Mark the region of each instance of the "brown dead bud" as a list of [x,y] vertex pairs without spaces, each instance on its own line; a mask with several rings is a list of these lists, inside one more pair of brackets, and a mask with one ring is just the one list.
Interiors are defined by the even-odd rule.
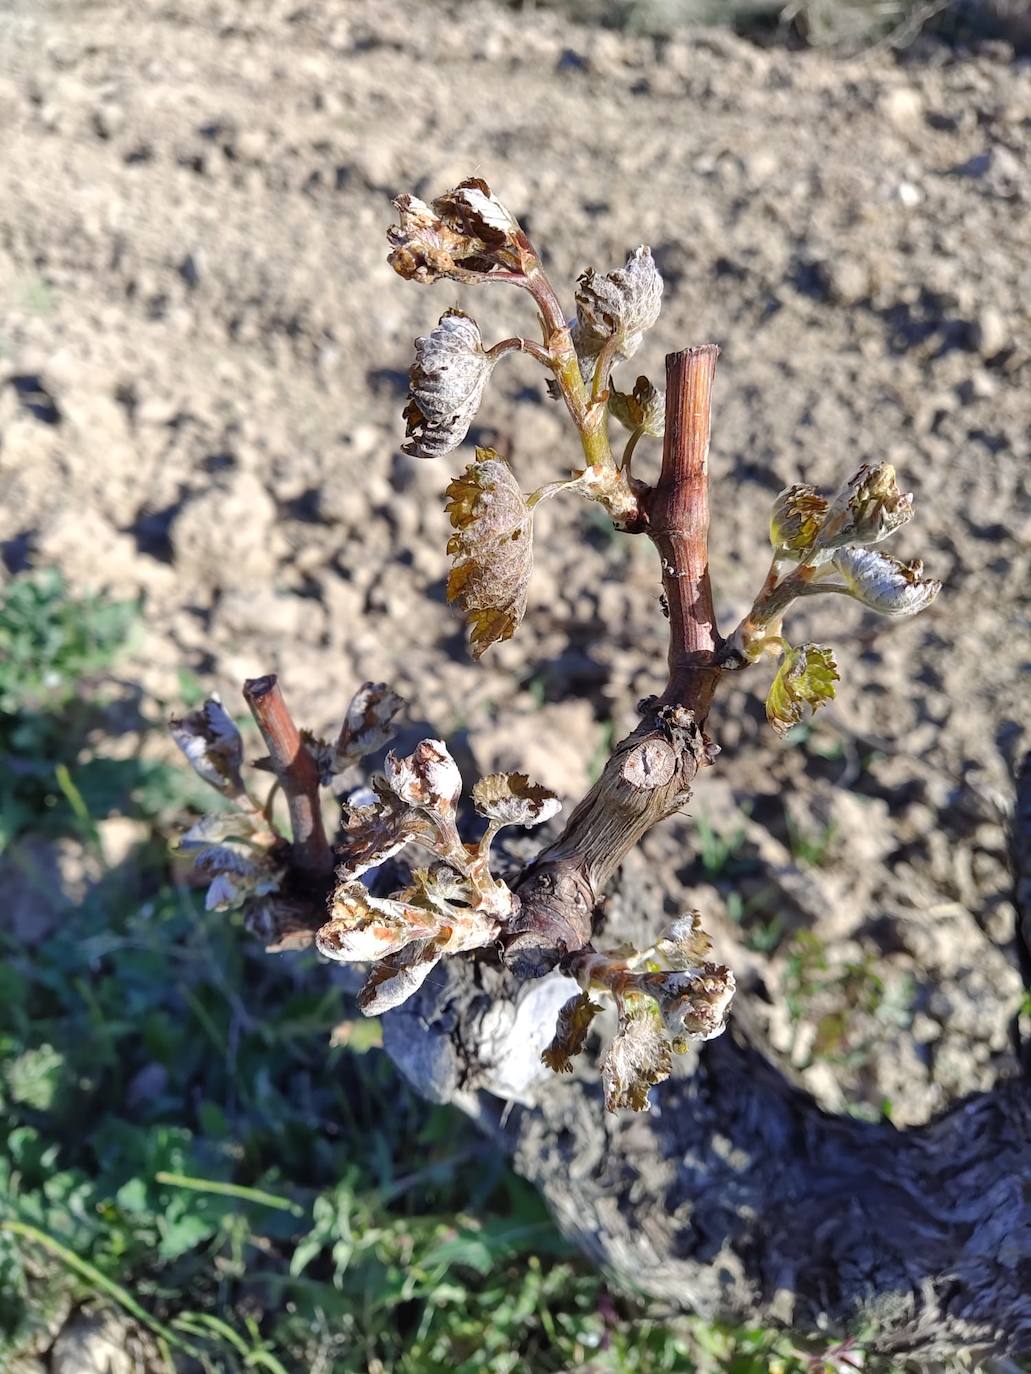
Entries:
[[726,1027],[726,1018],[736,987],[734,975],[727,967],[711,963],[706,963],[697,968],[660,973],[648,973],[641,975],[639,987],[657,1001],[663,1022],[675,1048],[680,1048],[683,1042],[709,1040],[721,1034]]
[[427,284],[446,278],[472,283],[496,277],[523,278],[538,262],[531,244],[515,219],[482,179],[470,178],[428,205],[412,195],[401,195],[394,203],[400,222],[388,230],[388,240],[394,248],[387,261],[403,277]]

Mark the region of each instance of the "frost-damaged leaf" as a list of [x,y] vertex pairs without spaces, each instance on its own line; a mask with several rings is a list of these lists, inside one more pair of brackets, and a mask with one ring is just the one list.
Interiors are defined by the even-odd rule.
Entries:
[[642,1006],[621,1014],[619,1029],[605,1057],[602,1068],[606,1107],[611,1112],[625,1107],[635,1111],[648,1111],[647,1093],[650,1087],[668,1078],[672,1068],[672,1053],[670,1044],[661,1023],[650,1006]]
[[419,894],[419,903],[428,905],[446,918],[454,918],[456,906],[467,908],[475,901],[468,879],[444,861],[436,861],[428,867],[413,870],[411,892]]
[[775,502],[771,513],[770,528],[771,543],[778,553],[797,558],[810,549],[819,533],[828,508],[828,501],[811,484],[794,484],[780,493]]
[[615,334],[617,341],[617,354],[624,359],[631,357],[638,349],[645,331],[655,323],[661,308],[663,283],[648,246],[642,245],[628,254],[624,267],[601,277],[592,269],[587,269],[579,278],[576,293],[577,319],[573,332],[574,347],[582,361],[596,358],[606,341]]
[[777,733],[782,734],[814,712],[820,705],[834,697],[839,674],[831,650],[825,646],[804,644],[785,653],[767,696],[766,705],[767,718]]
[[700,914],[696,911],[690,911],[677,918],[663,933],[656,945],[656,949],[673,970],[683,970],[696,968],[703,964],[712,948],[712,940],[702,927]]
[[645,434],[659,438],[663,437],[665,425],[665,393],[656,389],[644,375],[637,377],[632,393],[623,393],[611,387],[608,402],[609,412],[629,431],[641,430]]
[[588,993],[583,992],[564,1003],[558,1014],[555,1035],[541,1056],[542,1062],[556,1073],[572,1073],[571,1059],[583,1050],[589,1029],[594,1017],[601,1011],[601,1007],[590,999]]
[[444,314],[433,332],[415,340],[416,358],[409,371],[409,398],[404,411],[407,441],[402,447],[403,452],[422,458],[436,458],[454,450],[462,443],[478,410],[484,389],[496,362],[483,348],[479,329],[475,321],[461,311],[451,310]]
[[526,775],[520,773],[504,774],[490,774],[479,780],[472,789],[472,798],[477,811],[485,817],[504,825],[536,826],[551,818],[561,809],[561,802],[555,794],[541,785],[530,783]]
[[843,486],[830,505],[816,541],[816,548],[837,548],[852,544],[866,545],[881,541],[910,520],[913,515],[913,495],[899,492],[894,466],[887,464],[872,466],[864,464]]
[[706,1041],[719,1035],[725,1030],[727,1013],[734,995],[736,985],[733,973],[727,967],[711,963],[706,963],[697,968],[663,973],[650,973],[642,976],[641,984],[656,1000],[666,1029],[672,1038],[675,1049],[684,1049],[687,1041]]
[[266,823],[260,813],[234,809],[202,815],[176,842],[176,848],[187,851],[204,849],[230,839],[245,840],[252,838],[257,830],[266,831]]
[[412,905],[404,900],[372,897],[361,883],[345,882],[333,895],[330,920],[319,929],[316,936],[316,947],[325,957],[342,962],[373,962],[395,953],[416,939],[434,938],[440,930],[441,920],[435,913]]
[[239,795],[243,789],[241,770],[243,758],[243,742],[237,727],[224,709],[218,696],[213,694],[200,708],[181,717],[171,717],[169,724],[173,738],[198,776],[209,785],[226,795]]
[[[345,837],[343,861],[337,872],[341,878],[355,878],[378,866],[397,853],[411,840],[433,843],[435,834],[429,822],[395,794],[383,778],[373,778],[372,783],[373,802],[348,802],[344,808],[344,827]],[[355,794],[361,797],[369,795],[366,788]]]
[[868,607],[886,616],[901,618],[915,614],[929,605],[941,590],[941,581],[923,578],[923,564],[919,560],[906,564],[878,550],[848,547],[838,550],[832,559],[835,570],[842,575],[845,585],[842,589]]
[[385,683],[366,682],[358,689],[347,708],[344,722],[336,745],[334,758],[335,772],[341,772],[346,767],[377,751],[394,737],[393,719],[405,706],[404,700]]
[[388,754],[385,763],[387,782],[398,797],[412,806],[420,807],[447,815],[452,815],[462,787],[460,770],[442,740],[426,739],[418,744],[411,755],[402,758],[393,752]]
[[532,247],[514,216],[499,202],[485,181],[471,177],[428,205],[412,195],[402,195],[394,201],[401,222],[389,229],[387,237],[394,250],[387,259],[398,275],[427,285],[446,277],[469,283],[504,274],[524,275],[537,263]]
[[372,970],[357,999],[360,1010],[367,1016],[380,1015],[400,1005],[419,989],[443,954],[431,941],[423,940],[414,942],[378,964]]
[[455,531],[446,546],[454,561],[447,588],[449,598],[465,615],[471,652],[478,659],[492,643],[510,638],[523,617],[532,565],[532,524],[529,508],[507,463],[492,449],[477,449],[477,461],[452,480],[447,489],[447,512]]

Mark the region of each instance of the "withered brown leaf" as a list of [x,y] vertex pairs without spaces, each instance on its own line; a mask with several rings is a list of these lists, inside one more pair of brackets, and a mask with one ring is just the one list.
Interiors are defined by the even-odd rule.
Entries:
[[583,1050],[591,1023],[601,1009],[600,1005],[592,1001],[587,992],[582,992],[565,1003],[559,1010],[554,1037],[541,1056],[542,1062],[556,1073],[572,1073],[571,1059]]
[[562,808],[558,797],[542,785],[529,782],[527,775],[520,773],[498,773],[484,776],[472,787],[472,798],[477,811],[482,815],[502,825],[536,826],[549,819]]
[[446,546],[455,561],[448,579],[448,597],[465,615],[471,653],[478,659],[491,644],[510,638],[523,617],[532,565],[532,519],[528,505],[508,464],[492,449],[477,449],[477,460],[448,484],[446,509],[455,532]]
[[647,1096],[650,1087],[668,1078],[672,1068],[672,1050],[663,1026],[651,1007],[638,1007],[621,1014],[618,1032],[611,1044],[603,1062],[603,1080],[607,1110],[614,1111],[624,1107],[638,1112],[648,1110]]

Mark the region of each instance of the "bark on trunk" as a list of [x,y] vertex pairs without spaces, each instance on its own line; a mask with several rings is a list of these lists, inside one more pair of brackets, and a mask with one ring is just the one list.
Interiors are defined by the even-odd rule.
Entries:
[[[537,1059],[571,983],[558,976],[522,984],[497,968],[451,962],[442,980],[386,1019],[385,1043],[401,1070],[421,1093],[459,1105],[509,1153],[517,1170],[541,1190],[567,1236],[631,1287],[714,1319],[833,1335],[857,1334],[869,1349],[887,1355],[939,1360],[967,1350],[977,1359],[1031,1350],[1031,1078],[1016,1078],[966,1100],[929,1125],[911,1131],[827,1114],[791,1085],[749,1042],[747,1007],[739,1001],[728,1033],[678,1065],[676,1076],[653,1090],[651,1114],[605,1114],[597,1065],[585,1063],[574,1079],[537,1076]],[[1017,812],[1018,891],[1026,898],[1031,882],[1031,755],[1024,763]]]

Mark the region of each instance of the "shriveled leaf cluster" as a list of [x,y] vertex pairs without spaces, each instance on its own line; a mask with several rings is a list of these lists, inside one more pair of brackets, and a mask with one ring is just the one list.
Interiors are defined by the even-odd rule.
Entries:
[[426,284],[445,278],[466,282],[476,282],[506,273],[524,274],[533,267],[536,255],[516,219],[498,200],[487,183],[479,178],[469,178],[428,205],[413,195],[402,195],[394,202],[400,221],[387,232],[393,249],[388,260],[398,275]]
[[[456,817],[462,782],[458,768],[442,740],[425,739],[407,756],[388,754],[384,776],[373,780],[372,801],[347,808],[345,824],[346,847],[328,921],[319,930],[315,941],[322,955],[343,962],[367,962],[375,965],[358,1000],[364,1012],[374,1015],[399,1004],[415,991],[442,957],[481,948],[496,940],[518,913],[518,899],[489,869],[490,844],[502,825],[537,825],[557,811],[558,798],[519,775],[494,774],[474,785],[472,797],[478,811],[489,819],[487,831],[478,845],[467,845],[459,834]],[[408,886],[390,897],[374,896],[360,878],[411,842],[435,856],[429,867],[413,869]]]
[[795,484],[780,493],[771,511],[770,538],[775,554],[769,577],[754,605],[728,642],[741,661],[753,662],[768,651],[783,657],[767,698],[767,716],[773,728],[781,734],[833,698],[839,675],[830,648],[809,644],[792,648],[779,632],[785,609],[798,597],[829,593],[845,594],[880,614],[899,619],[930,606],[942,587],[940,581],[923,577],[922,562],[903,563],[873,547],[906,525],[913,517],[912,495],[900,491],[894,466],[862,464],[830,501],[809,484]]
[[[170,721],[171,734],[196,773],[229,802],[229,808],[200,816],[178,841],[179,850],[192,856],[194,873],[208,885],[205,900],[208,910],[242,910],[246,924],[272,951],[311,945],[315,934],[307,904],[286,891],[288,842],[272,822],[269,806],[262,807],[246,789],[242,771],[244,751],[242,734],[215,695],[196,710]],[[359,688],[346,709],[339,736],[332,744],[301,732],[324,784],[388,742],[394,735],[394,720],[403,706],[402,699],[385,684],[366,682]],[[376,837],[363,833],[355,847],[364,858],[375,847]],[[376,851],[369,862],[381,862],[383,856]],[[267,765],[268,760],[258,760],[254,766]]]
[[579,979],[583,991],[560,1009],[554,1038],[542,1055],[543,1062],[555,1072],[572,1072],[571,1059],[584,1049],[591,1023],[603,1006],[590,998],[593,990],[614,998],[618,1014],[617,1031],[603,1058],[602,1073],[607,1109],[648,1110],[648,1089],[670,1076],[673,1054],[685,1052],[689,1044],[709,1040],[723,1031],[736,984],[730,969],[707,960],[712,945],[697,912],[689,912],[670,925],[651,950],[636,956],[633,950],[603,954],[587,949],[567,959],[568,971]]

